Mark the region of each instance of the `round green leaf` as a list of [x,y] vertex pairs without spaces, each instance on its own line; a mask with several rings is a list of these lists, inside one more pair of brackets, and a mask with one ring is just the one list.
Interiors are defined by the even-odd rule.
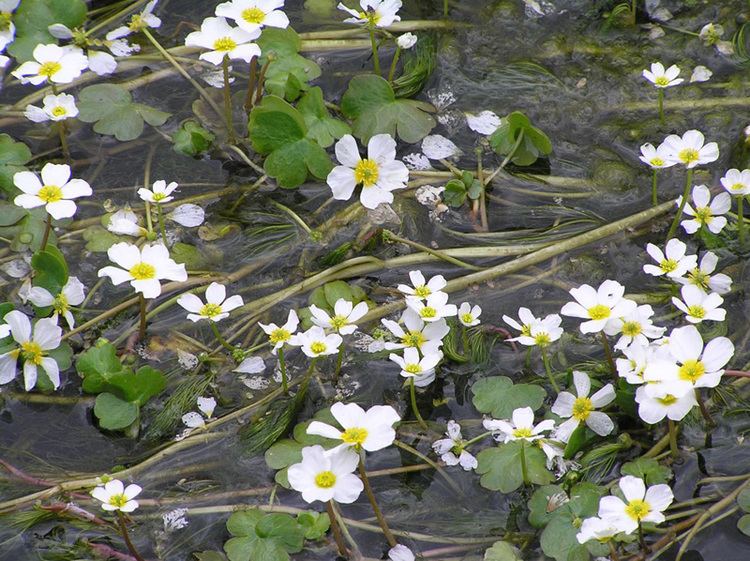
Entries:
[[139,408],[137,404],[124,401],[112,394],[104,392],[98,395],[95,401],[94,412],[95,416],[99,419],[99,424],[103,429],[112,430],[118,430],[126,428],[132,424],[138,418]]
[[540,408],[546,396],[545,390],[540,386],[525,384],[514,384],[508,377],[500,376],[480,379],[472,385],[471,390],[473,394],[473,403],[477,410],[483,413],[487,413],[498,419],[510,418],[515,409],[525,407],[531,407],[534,411]]

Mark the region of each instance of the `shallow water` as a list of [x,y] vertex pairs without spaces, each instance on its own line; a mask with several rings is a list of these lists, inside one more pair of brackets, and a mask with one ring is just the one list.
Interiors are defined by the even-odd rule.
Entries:
[[[395,218],[385,224],[404,237],[440,248],[527,242],[538,229],[579,217],[586,219],[563,228],[561,236],[591,229],[650,207],[650,173],[638,159],[640,144],[695,127],[721,146],[720,160],[696,173],[696,182],[716,186],[725,169],[747,167],[737,147],[750,120],[746,104],[721,105],[728,99],[748,96],[746,69],[690,36],[668,29],[664,38],[649,40],[647,31],[604,26],[602,2],[558,1],[543,18],[528,16],[521,2],[471,0],[451,8],[454,30],[437,35],[438,65],[420,97],[437,104],[440,124],[433,132],[449,137],[465,151],[456,166],[473,167],[477,135],[467,128],[462,112],[490,109],[501,115],[521,109],[553,140],[554,155],[530,170],[540,177],[503,177],[495,182],[489,207],[490,234],[476,234],[466,211],[451,211],[438,223],[410,196],[397,197]],[[135,537],[149,558],[186,561],[196,551],[219,550],[228,536],[223,523],[235,505],[268,504],[274,475],[261,454],[245,454],[235,421],[213,432],[220,435],[147,466],[133,478],[145,489]],[[258,266],[232,287],[251,302],[326,268],[316,260],[361,233],[365,216],[345,224],[323,245],[313,241],[270,201],[282,202],[315,227],[346,205],[338,201],[315,213],[331,193],[321,182],[293,191],[263,188],[249,196],[232,212],[239,191],[206,200],[208,222],[230,232],[214,242],[201,239],[194,229],[179,229],[178,236],[214,256],[205,269],[229,273],[251,263]],[[93,424],[92,401],[81,395],[73,368],[63,375],[65,403],[33,403],[8,385],[0,392],[0,458],[37,477],[52,480],[94,476],[137,463],[157,452],[180,428],[159,439],[132,439],[99,431]],[[476,559],[508,530],[530,530],[518,510],[528,497],[485,491],[474,474],[449,470],[455,489],[432,470],[376,478],[373,483],[392,527],[432,537],[404,541],[417,553],[447,546],[456,538],[476,540],[476,548],[438,554],[434,558]],[[667,299],[647,295],[660,286],[641,272],[646,241],[661,242],[668,221],[664,218],[636,232],[625,232],[454,296],[453,302],[471,301],[482,306],[484,323],[502,327],[501,316],[524,304],[546,314],[559,310],[571,286],[614,278],[653,305],[662,319],[672,311]],[[151,128],[123,154],[109,155],[118,142],[92,133],[90,125],[82,124],[71,137],[77,174],[94,185],[95,197],[81,208],[78,220],[101,216],[104,204],[136,203],[135,189],[160,177],[181,183],[181,197],[255,183],[258,174],[229,153],[198,161],[175,154],[169,142]],[[750,463],[750,450],[741,439],[749,424],[745,415],[716,418],[718,425],[707,438],[699,422],[686,427],[683,439],[685,459],[674,467],[677,501],[728,489],[695,484],[702,477],[745,473]],[[534,377],[524,366],[525,355],[498,341],[485,364],[446,366],[420,403],[424,415],[442,424],[449,419],[478,419],[469,390],[470,383],[484,376]],[[340,392],[362,404],[389,403],[408,416],[408,395],[400,390],[399,370],[384,357],[357,353],[345,364]],[[140,352],[170,376],[170,391],[191,374],[176,361],[175,348],[191,348],[172,333],[177,329],[212,346],[211,332],[187,324],[180,308],[171,306],[150,323],[151,347]],[[50,522],[22,534],[0,521],[0,560],[38,559],[63,544],[97,534]],[[732,367],[743,370],[748,360],[745,257],[720,248],[721,265],[736,283],[727,299],[728,335],[737,348]],[[700,63],[715,72],[710,81],[667,91],[667,126],[658,125],[654,92],[639,75],[654,60],[678,64],[687,75]],[[750,542],[736,528],[737,514],[696,535],[688,559],[739,561],[750,557]],[[174,113],[163,129],[168,134],[190,115],[195,92],[181,78],[174,75],[137,89],[136,100]],[[691,9],[678,2],[664,3],[675,15],[668,25],[693,31],[710,21],[719,21],[732,31],[749,6],[740,0],[704,3]],[[329,100],[338,100],[352,74],[370,66],[368,50],[309,54],[322,66],[325,78],[318,81]],[[183,21],[197,22],[212,12],[214,2],[162,0],[160,36],[166,45]],[[221,397],[218,416],[236,410],[263,394],[242,384],[227,364],[216,364],[215,383]],[[322,9],[315,13],[289,0],[289,17],[298,32],[342,27],[332,2],[307,0]],[[87,287],[94,284],[105,255],[86,252],[80,236],[72,236],[62,245],[70,264]],[[367,290],[377,303],[396,300],[392,287],[406,278],[407,267],[356,275],[352,282]],[[590,343],[567,336],[553,360],[561,369],[601,353]],[[56,145],[28,122],[7,123],[2,130],[28,144],[36,155]],[[414,456],[393,448],[368,458],[368,469],[375,470],[420,463]],[[133,314],[120,315],[95,334],[123,343],[138,321]],[[313,385],[298,420],[305,420],[338,391],[327,382]],[[350,528],[365,557],[380,558],[388,547],[377,533]],[[307,306],[307,291],[260,311],[257,319],[279,321],[289,308]],[[442,2],[406,1],[404,19],[438,19]],[[106,284],[92,301],[92,309],[104,310],[129,297],[128,289]],[[674,168],[660,174],[660,201],[679,195],[685,176]],[[160,516],[177,507],[188,508],[189,528],[166,532]],[[38,490],[0,473],[0,501]],[[433,262],[420,266],[426,275],[440,273],[451,279],[467,272],[453,265]],[[348,518],[374,523],[365,500],[342,509]],[[279,225],[272,245],[251,232],[260,220]],[[11,105],[31,90],[6,82],[0,101]],[[294,559],[332,559],[332,550],[312,545]],[[279,488],[274,496],[283,506],[306,507],[296,494]],[[381,259],[410,252],[407,246],[377,246],[372,253]],[[157,398],[145,409],[143,433],[163,404]],[[402,438],[427,455],[431,441],[408,436]],[[305,370],[304,356],[291,355],[291,369]],[[10,294],[16,283],[5,277],[0,294]],[[672,100],[701,102],[695,106],[669,107]],[[495,265],[498,259],[468,259],[479,266]],[[486,154],[484,166],[491,169],[502,160]],[[632,437],[649,441],[645,430],[630,430]],[[532,544],[524,558],[543,559]],[[419,147],[402,145],[400,156],[419,151]],[[150,70],[166,66],[158,61],[145,63]],[[139,75],[136,68],[122,78]]]

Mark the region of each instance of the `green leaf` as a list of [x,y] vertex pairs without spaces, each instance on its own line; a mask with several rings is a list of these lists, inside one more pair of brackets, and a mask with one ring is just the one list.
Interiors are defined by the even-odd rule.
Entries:
[[295,463],[300,462],[302,457],[301,452],[304,445],[292,439],[284,439],[275,443],[265,451],[265,459],[267,464],[271,469],[278,470],[285,468]]
[[544,528],[556,514],[557,509],[569,501],[569,497],[562,487],[558,485],[546,485],[536,489],[528,503],[529,512],[528,519],[530,524],[536,528]]
[[14,41],[8,46],[8,52],[16,58],[18,63],[24,62],[31,59],[33,50],[37,44],[46,44],[57,43],[57,39],[49,33],[48,27],[55,23],[61,23],[72,29],[79,26],[85,21],[87,14],[87,7],[83,0],[22,0],[13,17],[13,21],[16,27],[16,35]]
[[[32,155],[28,146],[21,142],[16,142],[9,134],[2,133],[0,136],[0,188],[10,194],[16,192],[17,188],[14,186],[13,179],[15,173],[26,170],[25,164],[31,159]],[[0,226],[8,226],[17,222],[20,217],[14,219],[14,214],[6,214],[4,209],[0,221]]]
[[278,513],[264,514],[256,509],[234,512],[227,522],[227,527],[232,536],[224,545],[224,549],[230,561],[285,561],[289,559],[289,553],[295,553],[301,551],[304,543],[304,529],[290,515]]
[[162,373],[148,366],[143,366],[133,373],[128,370],[122,370],[112,374],[107,377],[107,383],[110,388],[116,388],[123,399],[127,401],[136,403],[141,406],[145,405],[151,397],[154,397],[163,391],[166,385],[166,380]]
[[270,28],[264,28],[262,35],[257,42],[261,49],[262,54],[260,60],[261,66],[271,59],[265,75],[265,88],[270,94],[280,97],[285,97],[291,101],[297,98],[301,90],[307,89],[307,82],[318,78],[321,74],[321,69],[316,63],[300,55],[301,41],[298,34],[290,27],[284,29]]
[[170,253],[174,261],[178,263],[185,264],[186,268],[190,270],[199,270],[208,264],[208,260],[202,255],[197,247],[193,245],[181,242],[177,242],[172,246]]
[[348,124],[331,116],[325,105],[322,90],[318,87],[313,87],[297,102],[297,109],[302,114],[308,129],[307,132],[307,137],[314,140],[321,146],[325,148],[330,146],[337,140],[347,134],[351,134],[351,129]]
[[107,430],[120,430],[128,427],[135,422],[138,417],[139,412],[139,408],[137,404],[125,401],[110,393],[105,392],[98,395],[95,401],[94,413],[97,418],[101,427]]
[[532,164],[541,156],[546,156],[552,152],[552,144],[546,134],[532,125],[530,120],[522,112],[513,112],[502,119],[498,127],[489,138],[490,144],[497,154],[504,156],[512,154],[511,162],[519,166],[527,166]]
[[425,137],[436,125],[435,119],[427,113],[435,110],[430,104],[408,99],[397,99],[390,84],[380,76],[370,75],[359,75],[352,79],[341,101],[341,109],[344,115],[353,121],[353,134],[363,142],[367,142],[373,135],[386,133],[399,138],[408,143],[416,143]]
[[750,536],[750,514],[743,515],[738,521],[737,526],[738,530],[747,536]]
[[0,227],[8,227],[16,224],[27,215],[27,211],[25,209],[16,206],[10,202],[6,201],[0,201]]
[[485,551],[484,557],[484,561],[521,561],[521,558],[518,554],[517,549],[507,542],[503,541],[497,541],[489,549]]
[[357,303],[352,301],[354,300],[351,287],[344,281],[339,280],[327,283],[323,286],[327,304],[328,302],[328,309],[333,310],[336,302],[340,299],[347,300],[356,304]]
[[31,261],[31,265],[35,272],[34,279],[34,286],[39,286],[46,289],[54,296],[60,293],[62,289],[68,281],[69,273],[68,267],[64,256],[60,250],[55,246],[48,244],[43,251],[38,251],[33,254]]
[[454,208],[458,208],[464,205],[467,197],[467,189],[464,183],[460,180],[456,179],[452,179],[446,183],[444,192],[443,193],[443,198],[446,204]]
[[479,412],[491,414],[495,419],[503,419],[510,418],[515,408],[530,407],[535,410],[541,406],[546,395],[545,390],[540,386],[525,384],[515,384],[508,378],[504,376],[480,379],[472,385],[471,390],[474,395],[473,403]]
[[[0,236],[7,238],[13,238],[9,248],[15,252],[35,251],[40,249],[46,227],[46,211],[42,208],[37,208],[26,211],[24,217],[19,221],[12,225],[5,227],[0,226]],[[48,244],[55,245],[57,238],[52,230],[49,235]]]
[[113,84],[96,84],[85,88],[80,92],[78,104],[79,112],[78,118],[83,122],[94,123],[94,131],[101,134],[112,135],[120,141],[129,141],[139,137],[144,130],[144,120],[153,126],[160,126],[167,120],[170,114],[142,104],[134,103],[130,92],[121,86]]
[[280,186],[286,188],[294,188],[305,182],[309,175],[323,180],[333,168],[330,158],[323,148],[314,141],[306,137],[308,131],[304,118],[300,112],[279,97],[271,95],[265,97],[261,103],[253,109],[250,115],[248,127],[253,148],[258,153],[268,155],[263,166],[267,174],[277,180]]
[[297,514],[297,523],[303,528],[305,539],[312,540],[316,540],[320,539],[326,534],[330,527],[330,520],[327,513],[320,513],[312,511],[308,511]]
[[745,512],[750,513],[750,488],[746,488],[741,491],[737,497],[737,502],[739,507]]
[[586,546],[578,542],[576,536],[579,530],[574,524],[572,520],[563,516],[556,516],[551,520],[542,533],[540,540],[540,544],[545,555],[552,557],[558,561],[588,561],[590,557]]
[[216,137],[212,132],[204,128],[197,122],[193,120],[187,120],[181,124],[180,128],[173,134],[172,139],[174,145],[173,147],[176,152],[188,156],[193,157],[206,152],[210,149]]
[[588,441],[590,440],[587,436],[588,432],[585,424],[580,424],[571,434],[564,450],[564,458],[569,459],[574,457],[580,450],[584,448]]
[[666,483],[672,478],[672,472],[668,467],[660,465],[656,459],[640,457],[632,461],[625,463],[621,468],[621,475],[631,475],[643,479],[648,486],[659,484]]
[[494,448],[483,449],[477,456],[478,464],[476,472],[482,476],[480,480],[481,485],[488,489],[509,493],[524,485],[522,457],[525,461],[527,479],[526,483],[545,485],[553,481],[553,476],[546,468],[546,458],[544,454],[538,447],[523,440],[518,440],[506,443]]
[[85,247],[87,251],[94,252],[105,252],[113,245],[124,240],[121,237],[100,226],[94,226],[87,227],[82,236],[87,243]]
[[117,356],[117,351],[116,347],[104,339],[99,339],[96,344],[80,354],[76,362],[76,369],[79,375],[83,377],[83,390],[88,393],[100,393],[106,390],[107,379],[112,375],[126,370]]

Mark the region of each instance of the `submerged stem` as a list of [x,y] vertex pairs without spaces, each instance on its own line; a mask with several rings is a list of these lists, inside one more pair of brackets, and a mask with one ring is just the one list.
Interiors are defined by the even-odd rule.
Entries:
[[672,419],[668,419],[669,441],[670,449],[672,457],[676,460],[679,456],[679,452],[677,444],[677,440],[678,426]]
[[69,165],[71,162],[71,156],[67,139],[67,135],[66,131],[67,127],[64,121],[59,121],[57,126],[63,157]]
[[146,337],[147,321],[146,300],[142,293],[139,293],[139,307],[140,311],[139,334],[140,341],[144,341]]
[[401,47],[397,46],[391,65],[388,77],[388,82],[392,84],[394,76],[398,61],[400,57],[402,51]]
[[524,485],[529,483],[527,466],[525,453],[526,443],[526,439],[520,439],[521,444],[520,455],[520,459],[522,476]]
[[163,212],[161,205],[157,203],[156,205],[157,211],[157,216],[160,232],[164,246],[168,247],[166,232],[165,222]]
[[553,374],[547,353],[545,347],[540,347],[541,356],[548,378],[554,389],[556,393],[560,394],[560,389]]
[[606,359],[608,363],[612,374],[614,378],[614,384],[616,388],[619,381],[616,367],[614,362],[611,348],[606,334],[601,330],[600,334],[605,354]]
[[125,542],[128,549],[133,557],[138,561],[145,561],[138,551],[135,547],[130,538],[127,528],[124,515],[119,511],[117,511],[117,515],[118,523],[120,530],[122,536]]
[[680,221],[690,192],[690,188],[692,184],[693,172],[693,168],[688,168],[686,176],[686,181],[681,201],[676,215],[672,223],[668,232],[666,241],[669,241],[675,234]]
[[334,373],[333,382],[334,386],[338,384],[339,377],[343,361],[344,353],[344,345],[343,341],[339,347],[337,358],[336,367]]
[[247,91],[245,99],[244,107],[247,113],[249,114],[253,107],[254,101],[254,97],[257,75],[258,57],[253,57],[250,62],[250,64]]
[[223,337],[218,329],[218,327],[214,321],[208,320],[213,333],[219,343],[225,348],[231,352],[235,351],[235,347],[227,342],[225,338]]
[[740,248],[744,247],[744,239],[745,235],[744,224],[744,195],[739,196],[737,201],[738,205],[737,213],[738,223],[738,233]]
[[385,518],[380,509],[374,494],[368,478],[362,456],[360,456],[358,467],[359,473],[363,483],[365,492],[372,507],[374,513],[390,547],[397,545],[397,542],[390,529]]
[[222,60],[222,66],[224,86],[223,88],[224,110],[224,115],[230,144],[235,144],[236,140],[233,122],[232,106],[230,80],[229,61],[229,56],[226,54]]
[[428,428],[426,424],[419,411],[416,399],[416,388],[414,380],[414,376],[409,379],[410,393],[410,400],[412,409],[415,416],[418,422],[423,429],[427,430]]
[[337,546],[339,554],[343,557],[348,557],[348,551],[347,551],[334,509],[333,501],[329,500],[326,504],[327,511],[333,536]]
[[46,247],[50,234],[52,227],[52,216],[49,214],[47,214],[47,218],[45,224],[45,229],[40,247],[40,251],[43,251]]
[[664,89],[659,87],[658,92],[658,110],[659,120],[661,124],[665,124],[664,107]]
[[[284,394],[288,394],[288,386],[286,366],[283,347],[278,349],[279,366],[280,370],[282,379],[282,387]],[[310,372],[315,364],[314,358],[310,366]]]
[[652,206],[657,206],[658,202],[658,169],[654,167],[652,175]]

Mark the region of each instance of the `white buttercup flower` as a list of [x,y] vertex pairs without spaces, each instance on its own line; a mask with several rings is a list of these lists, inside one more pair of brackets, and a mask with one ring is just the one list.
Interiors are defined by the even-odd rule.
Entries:
[[175,182],[170,182],[168,185],[165,180],[159,180],[154,182],[151,189],[143,188],[139,188],[137,193],[142,200],[151,203],[162,204],[170,201],[174,199],[172,193],[178,188],[178,184]]
[[24,84],[40,85],[48,81],[52,83],[72,83],[88,67],[88,60],[80,48],[72,46],[61,47],[55,44],[38,44],[34,49],[32,55],[35,60],[25,62],[11,73]]
[[432,276],[428,282],[420,270],[409,271],[409,276],[413,286],[400,284],[396,287],[399,291],[408,296],[413,296],[424,299],[433,294],[439,292],[447,285],[445,278],[441,275]]
[[[685,204],[684,213],[694,218],[681,221],[681,224],[687,233],[692,234],[696,232],[700,227],[705,226],[714,234],[718,234],[724,227],[727,223],[727,219],[723,215],[730,211],[731,205],[731,196],[725,192],[720,193],[712,201],[709,189],[704,185],[696,185],[692,191],[692,200],[694,208],[689,202]],[[682,195],[675,201],[678,208],[682,201]]]
[[662,336],[666,328],[654,326],[651,318],[654,314],[653,308],[649,305],[641,305],[625,316],[611,319],[605,326],[604,333],[610,336],[621,334],[621,336],[614,347],[619,350],[624,349],[631,345],[649,345],[649,339],[657,339]]
[[120,39],[133,33],[141,31],[148,28],[157,28],[161,26],[161,19],[152,13],[155,8],[158,0],[151,0],[140,13],[132,15],[130,20],[127,26],[120,26],[109,32],[105,36],[108,41]]
[[298,316],[295,310],[290,310],[288,314],[287,321],[281,326],[277,326],[275,323],[265,324],[259,322],[258,324],[261,328],[269,337],[269,341],[273,347],[271,352],[274,354],[287,343],[289,343],[292,337],[295,333],[299,324]]
[[328,175],[327,182],[333,193],[334,200],[350,200],[356,185],[362,185],[360,201],[365,208],[374,209],[382,203],[392,203],[394,190],[405,188],[410,173],[404,163],[396,159],[396,141],[388,134],[377,134],[369,140],[367,158],[361,158],[354,136],[345,135],[336,144],[335,149],[336,157],[341,165],[335,167]]
[[717,142],[712,142],[705,144],[705,137],[699,130],[689,130],[681,137],[677,135],[670,135],[666,137],[663,143],[666,147],[667,159],[677,164],[682,164],[688,169],[693,168],[699,165],[710,163],[717,160],[719,156],[719,150]]
[[60,121],[71,118],[76,117],[79,111],[76,105],[74,96],[65,93],[57,95],[52,94],[46,95],[43,99],[43,107],[39,107],[32,105],[27,105],[24,114],[30,120],[37,123],[49,121]]
[[478,466],[478,461],[473,455],[464,449],[466,442],[462,437],[460,425],[455,420],[450,420],[447,424],[446,435],[448,438],[438,440],[432,443],[432,447],[435,452],[447,466],[452,466],[459,465],[466,471],[470,471]]
[[745,196],[750,194],[750,169],[739,170],[735,168],[727,171],[725,175],[720,180],[722,185],[729,194],[736,196]]
[[340,298],[334,305],[334,315],[330,316],[326,311],[314,305],[309,306],[312,314],[311,320],[314,324],[323,328],[330,329],[342,335],[349,335],[355,332],[358,327],[355,322],[362,318],[369,310],[367,302],[361,302],[354,306],[350,301]]
[[110,216],[107,226],[109,231],[119,235],[126,235],[136,237],[144,237],[148,233],[146,229],[139,225],[138,216],[129,208],[125,208],[117,211]]
[[624,317],[637,308],[636,302],[624,298],[625,287],[616,281],[606,280],[596,289],[587,284],[571,289],[570,293],[576,301],[565,304],[561,310],[561,314],[588,320],[580,323],[580,332],[585,333],[596,333],[602,331],[609,320],[613,318]]
[[26,391],[33,389],[38,379],[38,367],[42,368],[56,390],[60,385],[59,368],[55,359],[47,356],[47,352],[60,347],[62,331],[58,325],[56,319],[46,318],[37,321],[32,331],[32,327],[29,319],[24,313],[15,310],[6,314],[3,319],[9,328],[17,347],[10,351],[0,355],[0,384],[5,384],[10,382],[15,378],[18,358],[23,359],[23,366],[24,386]]
[[169,280],[181,282],[185,282],[188,277],[184,264],[179,264],[172,260],[166,247],[161,244],[146,244],[140,250],[137,246],[124,242],[112,245],[108,250],[109,259],[120,267],[107,266],[99,270],[98,277],[108,276],[114,285],[119,285],[128,281],[135,291],[149,299],[158,297],[161,293],[161,287],[160,280]]
[[134,498],[140,494],[142,489],[139,485],[131,484],[126,487],[119,479],[113,479],[102,485],[98,486],[91,491],[92,497],[102,502],[102,509],[106,511],[117,511],[125,513],[131,513],[139,507],[138,503]]
[[706,293],[700,288],[692,284],[682,286],[681,292],[682,300],[676,297],[672,297],[672,303],[683,312],[685,313],[687,321],[694,323],[699,323],[706,320],[720,321],[724,321],[726,315],[726,311],[720,307],[723,303],[723,299],[719,294],[713,293]]
[[671,238],[667,243],[665,247],[665,252],[655,245],[650,243],[646,246],[647,253],[656,261],[657,265],[647,264],[643,266],[643,270],[648,274],[655,276],[660,276],[665,275],[670,278],[678,278],[683,276],[690,270],[697,266],[697,255],[686,255],[687,249],[686,244],[676,238]]
[[41,178],[31,171],[24,171],[16,173],[13,178],[14,184],[24,193],[15,197],[14,204],[23,208],[35,208],[43,206],[52,218],[59,219],[72,217],[75,213],[77,208],[72,199],[92,195],[92,190],[89,184],[81,179],[71,179],[71,168],[66,164],[56,164],[48,163],[41,169]]
[[666,417],[674,421],[678,421],[683,419],[697,403],[695,392],[691,391],[684,394],[680,395],[681,388],[674,389],[677,395],[665,391],[661,397],[651,397],[648,392],[649,385],[645,386],[641,386],[636,389],[635,400],[639,405],[638,412],[639,417],[645,422],[651,424],[655,424],[661,421]]
[[330,334],[326,334],[323,328],[316,325],[304,332],[293,335],[289,340],[289,344],[293,346],[299,346],[305,355],[312,358],[334,354],[338,353],[339,347],[343,341],[340,335],[334,333]]
[[619,376],[625,378],[628,383],[635,385],[644,384],[644,373],[649,364],[656,360],[670,357],[667,345],[662,345],[654,343],[647,345],[643,345],[635,343],[622,350],[624,357],[619,357],[615,360],[617,371]]
[[70,329],[74,328],[75,320],[70,310],[70,306],[77,306],[83,302],[85,298],[84,291],[85,287],[76,276],[70,276],[58,295],[53,295],[45,288],[38,286],[32,287],[27,294],[26,297],[31,303],[38,307],[43,307],[52,306],[54,312],[52,318],[57,321],[58,315],[62,315],[65,319]]
[[435,368],[443,357],[442,352],[438,351],[430,354],[426,354],[422,359],[418,350],[413,347],[403,349],[403,357],[394,353],[389,354],[389,359],[398,364],[401,369],[400,375],[409,380],[413,379],[415,387],[427,387],[435,378]]
[[281,9],[284,5],[284,0],[233,0],[218,5],[215,11],[216,15],[234,20],[239,27],[248,32],[253,32],[263,27],[288,28],[289,20],[287,16]]
[[711,291],[721,295],[729,293],[731,290],[732,279],[727,275],[722,273],[713,274],[718,263],[718,256],[711,251],[707,251],[701,259],[699,266],[689,271],[686,276],[675,280],[682,284],[691,284],[696,286],[707,293]]
[[467,327],[475,326],[480,324],[479,316],[481,315],[482,309],[477,305],[471,306],[469,303],[465,302],[458,307],[458,318],[461,324]]
[[666,69],[661,62],[651,63],[650,70],[643,70],[642,75],[656,87],[659,88],[665,88],[681,84],[684,80],[678,77],[680,70],[675,64]]
[[482,424],[487,431],[500,432],[494,436],[496,439],[505,443],[516,440],[524,440],[532,442],[543,438],[543,433],[553,430],[555,423],[551,419],[542,421],[534,426],[534,411],[529,407],[518,408],[513,411],[511,421],[505,420],[485,419]]
[[4,50],[15,38],[15,31],[16,29],[12,19],[13,17],[13,11],[17,8],[20,3],[20,0],[0,0],[0,52]]
[[674,166],[676,162],[668,158],[668,147],[664,144],[659,145],[657,149],[650,143],[645,143],[640,148],[641,153],[640,160],[647,164],[653,169],[662,169]]
[[427,297],[425,302],[420,298],[411,296],[406,298],[406,302],[408,307],[419,315],[423,321],[429,323],[438,321],[444,318],[457,315],[457,306],[447,303],[448,297],[448,293],[438,292]]
[[221,65],[225,57],[234,60],[243,60],[248,63],[254,58],[260,57],[261,51],[257,44],[252,42],[260,36],[260,31],[258,27],[252,32],[230,26],[224,17],[208,17],[202,22],[200,31],[190,33],[185,40],[185,46],[197,46],[210,50],[201,54],[199,58],[215,65]]
[[444,319],[435,322],[425,323],[416,312],[408,308],[403,313],[401,317],[404,327],[394,321],[386,319],[381,320],[382,324],[395,336],[400,340],[396,343],[392,342],[385,342],[385,350],[393,350],[407,348],[417,348],[423,355],[436,354],[442,345],[442,340],[449,333],[450,328]]
[[195,322],[205,319],[216,322],[226,318],[232,310],[241,307],[244,303],[241,295],[234,295],[227,299],[225,286],[216,282],[212,282],[208,287],[206,291],[206,303],[204,304],[200,298],[194,294],[190,293],[183,294],[178,298],[177,303],[190,313],[187,315],[187,319]]
[[658,524],[666,520],[663,512],[673,502],[674,496],[669,486],[665,484],[660,484],[652,486],[647,489],[643,480],[629,475],[621,478],[618,484],[625,498],[625,502],[617,496],[607,496],[600,499],[598,516],[603,519],[622,532],[629,534],[637,530],[642,523],[647,522]]
[[391,25],[395,22],[402,19],[397,15],[398,11],[402,6],[401,0],[359,0],[361,11],[354,10],[347,7],[342,3],[338,4],[337,8],[354,16],[343,21],[347,23],[370,25],[371,24],[377,27],[387,27]]
[[576,536],[577,541],[581,544],[594,540],[603,543],[608,541],[621,531],[610,522],[598,517],[591,517],[584,519]]
[[404,50],[410,49],[415,46],[418,40],[417,36],[412,33],[408,32],[399,36],[396,40],[397,46]]
[[[531,310],[525,307],[520,307],[518,311],[519,322],[507,315],[503,315],[502,319],[509,325],[520,332],[521,336],[529,336],[532,325],[533,325],[542,321],[541,318],[537,318],[531,311]],[[519,338],[514,339],[519,341]]]
[[581,423],[585,423],[592,431],[601,436],[606,436],[614,430],[614,424],[607,414],[595,410],[612,402],[615,398],[615,391],[612,384],[608,384],[589,397],[591,382],[588,374],[580,371],[573,371],[573,378],[577,396],[565,391],[559,393],[552,407],[552,412],[563,418],[570,418],[558,426],[556,435],[566,443],[573,432]]
[[302,448],[302,461],[289,467],[287,476],[291,487],[302,494],[302,499],[309,503],[317,501],[326,502],[332,500],[345,504],[353,503],[360,495],[364,487],[362,481],[353,473],[359,462],[359,456],[349,448],[339,447],[326,452],[322,446],[317,445]]
[[396,435],[393,425],[400,420],[400,416],[391,406],[377,405],[366,410],[354,403],[345,404],[337,401],[331,407],[330,412],[344,431],[338,429],[328,424],[317,421],[313,421],[308,425],[307,434],[321,436],[343,442],[342,446],[365,450],[371,452],[383,449],[391,445],[395,439]]

